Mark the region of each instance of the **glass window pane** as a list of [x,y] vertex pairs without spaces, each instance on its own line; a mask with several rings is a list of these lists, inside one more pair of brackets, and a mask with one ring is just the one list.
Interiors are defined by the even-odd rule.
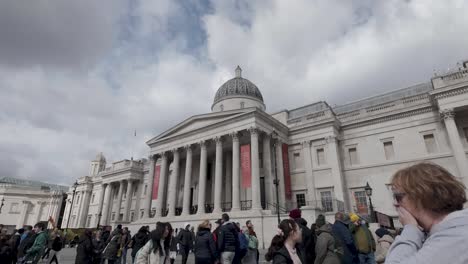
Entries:
[[317,162],[319,166],[325,164],[325,156],[324,149],[322,148],[318,149],[317,150]]
[[355,148],[349,148],[348,150],[349,154],[350,164],[353,165],[358,164],[357,151],[357,149]]
[[325,212],[333,212],[333,203],[332,198],[331,191],[322,191],[321,193],[320,191],[321,197],[321,199],[322,207]]
[[391,160],[394,159],[394,151],[393,144],[390,140],[389,142],[385,142],[383,143],[384,147],[385,155],[387,160]]
[[423,136],[426,147],[427,152],[430,153],[435,153],[437,152],[436,148],[436,144],[435,139],[433,134],[428,134]]

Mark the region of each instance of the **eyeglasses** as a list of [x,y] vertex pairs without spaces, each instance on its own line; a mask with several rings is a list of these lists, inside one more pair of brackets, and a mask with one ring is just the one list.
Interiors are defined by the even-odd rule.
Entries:
[[407,194],[405,193],[393,193],[393,197],[394,201],[398,202],[396,203],[401,203],[401,202],[405,196]]

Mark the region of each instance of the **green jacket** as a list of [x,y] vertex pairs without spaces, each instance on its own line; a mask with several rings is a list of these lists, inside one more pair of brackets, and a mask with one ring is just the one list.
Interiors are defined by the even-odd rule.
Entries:
[[354,239],[359,253],[366,254],[373,252],[375,252],[376,248],[376,244],[374,239],[368,228],[364,225],[360,225],[360,226],[355,228],[354,233]]
[[43,254],[47,244],[48,239],[48,235],[46,232],[42,231],[37,234],[37,235],[32,246],[27,250],[25,258],[29,261],[32,261],[32,263],[37,263]]

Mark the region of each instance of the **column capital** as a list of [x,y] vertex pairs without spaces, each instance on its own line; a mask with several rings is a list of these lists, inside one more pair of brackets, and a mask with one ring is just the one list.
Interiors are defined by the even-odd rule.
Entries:
[[255,127],[251,127],[247,130],[252,134],[250,135],[258,135],[260,131],[259,130],[259,129]]
[[445,110],[441,110],[440,113],[441,117],[445,120],[450,119],[454,119],[455,115],[455,113],[453,109],[443,109]]
[[233,132],[232,131],[229,135],[231,136],[233,141],[239,141],[239,135],[237,131]]
[[28,204],[28,205],[33,203],[30,201],[22,201],[23,204]]
[[163,151],[164,152],[159,153],[159,155],[161,158],[162,159],[167,159],[167,152]]
[[191,144],[187,144],[189,145],[185,145],[184,148],[186,152],[190,152],[191,153],[192,152],[192,148]]
[[331,135],[327,136],[324,138],[326,142],[327,143],[331,143],[336,141],[337,139],[338,138],[334,135]]
[[304,149],[305,148],[312,146],[311,145],[311,141],[309,140],[305,140],[301,142],[301,143]]
[[202,140],[197,143],[199,144],[201,148],[206,148],[206,141],[204,140]]
[[171,151],[173,154],[178,153],[178,148],[175,148],[171,149]]
[[217,136],[213,139],[217,145],[222,143],[223,140],[221,136]]

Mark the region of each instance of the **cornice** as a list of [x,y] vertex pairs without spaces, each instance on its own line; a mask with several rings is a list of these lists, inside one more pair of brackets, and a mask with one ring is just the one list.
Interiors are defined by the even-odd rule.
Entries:
[[439,100],[437,99],[442,99],[455,96],[462,94],[468,93],[468,86],[463,86],[465,87],[462,87],[450,90],[444,91],[438,92],[440,93],[435,92],[433,93],[434,99]]

